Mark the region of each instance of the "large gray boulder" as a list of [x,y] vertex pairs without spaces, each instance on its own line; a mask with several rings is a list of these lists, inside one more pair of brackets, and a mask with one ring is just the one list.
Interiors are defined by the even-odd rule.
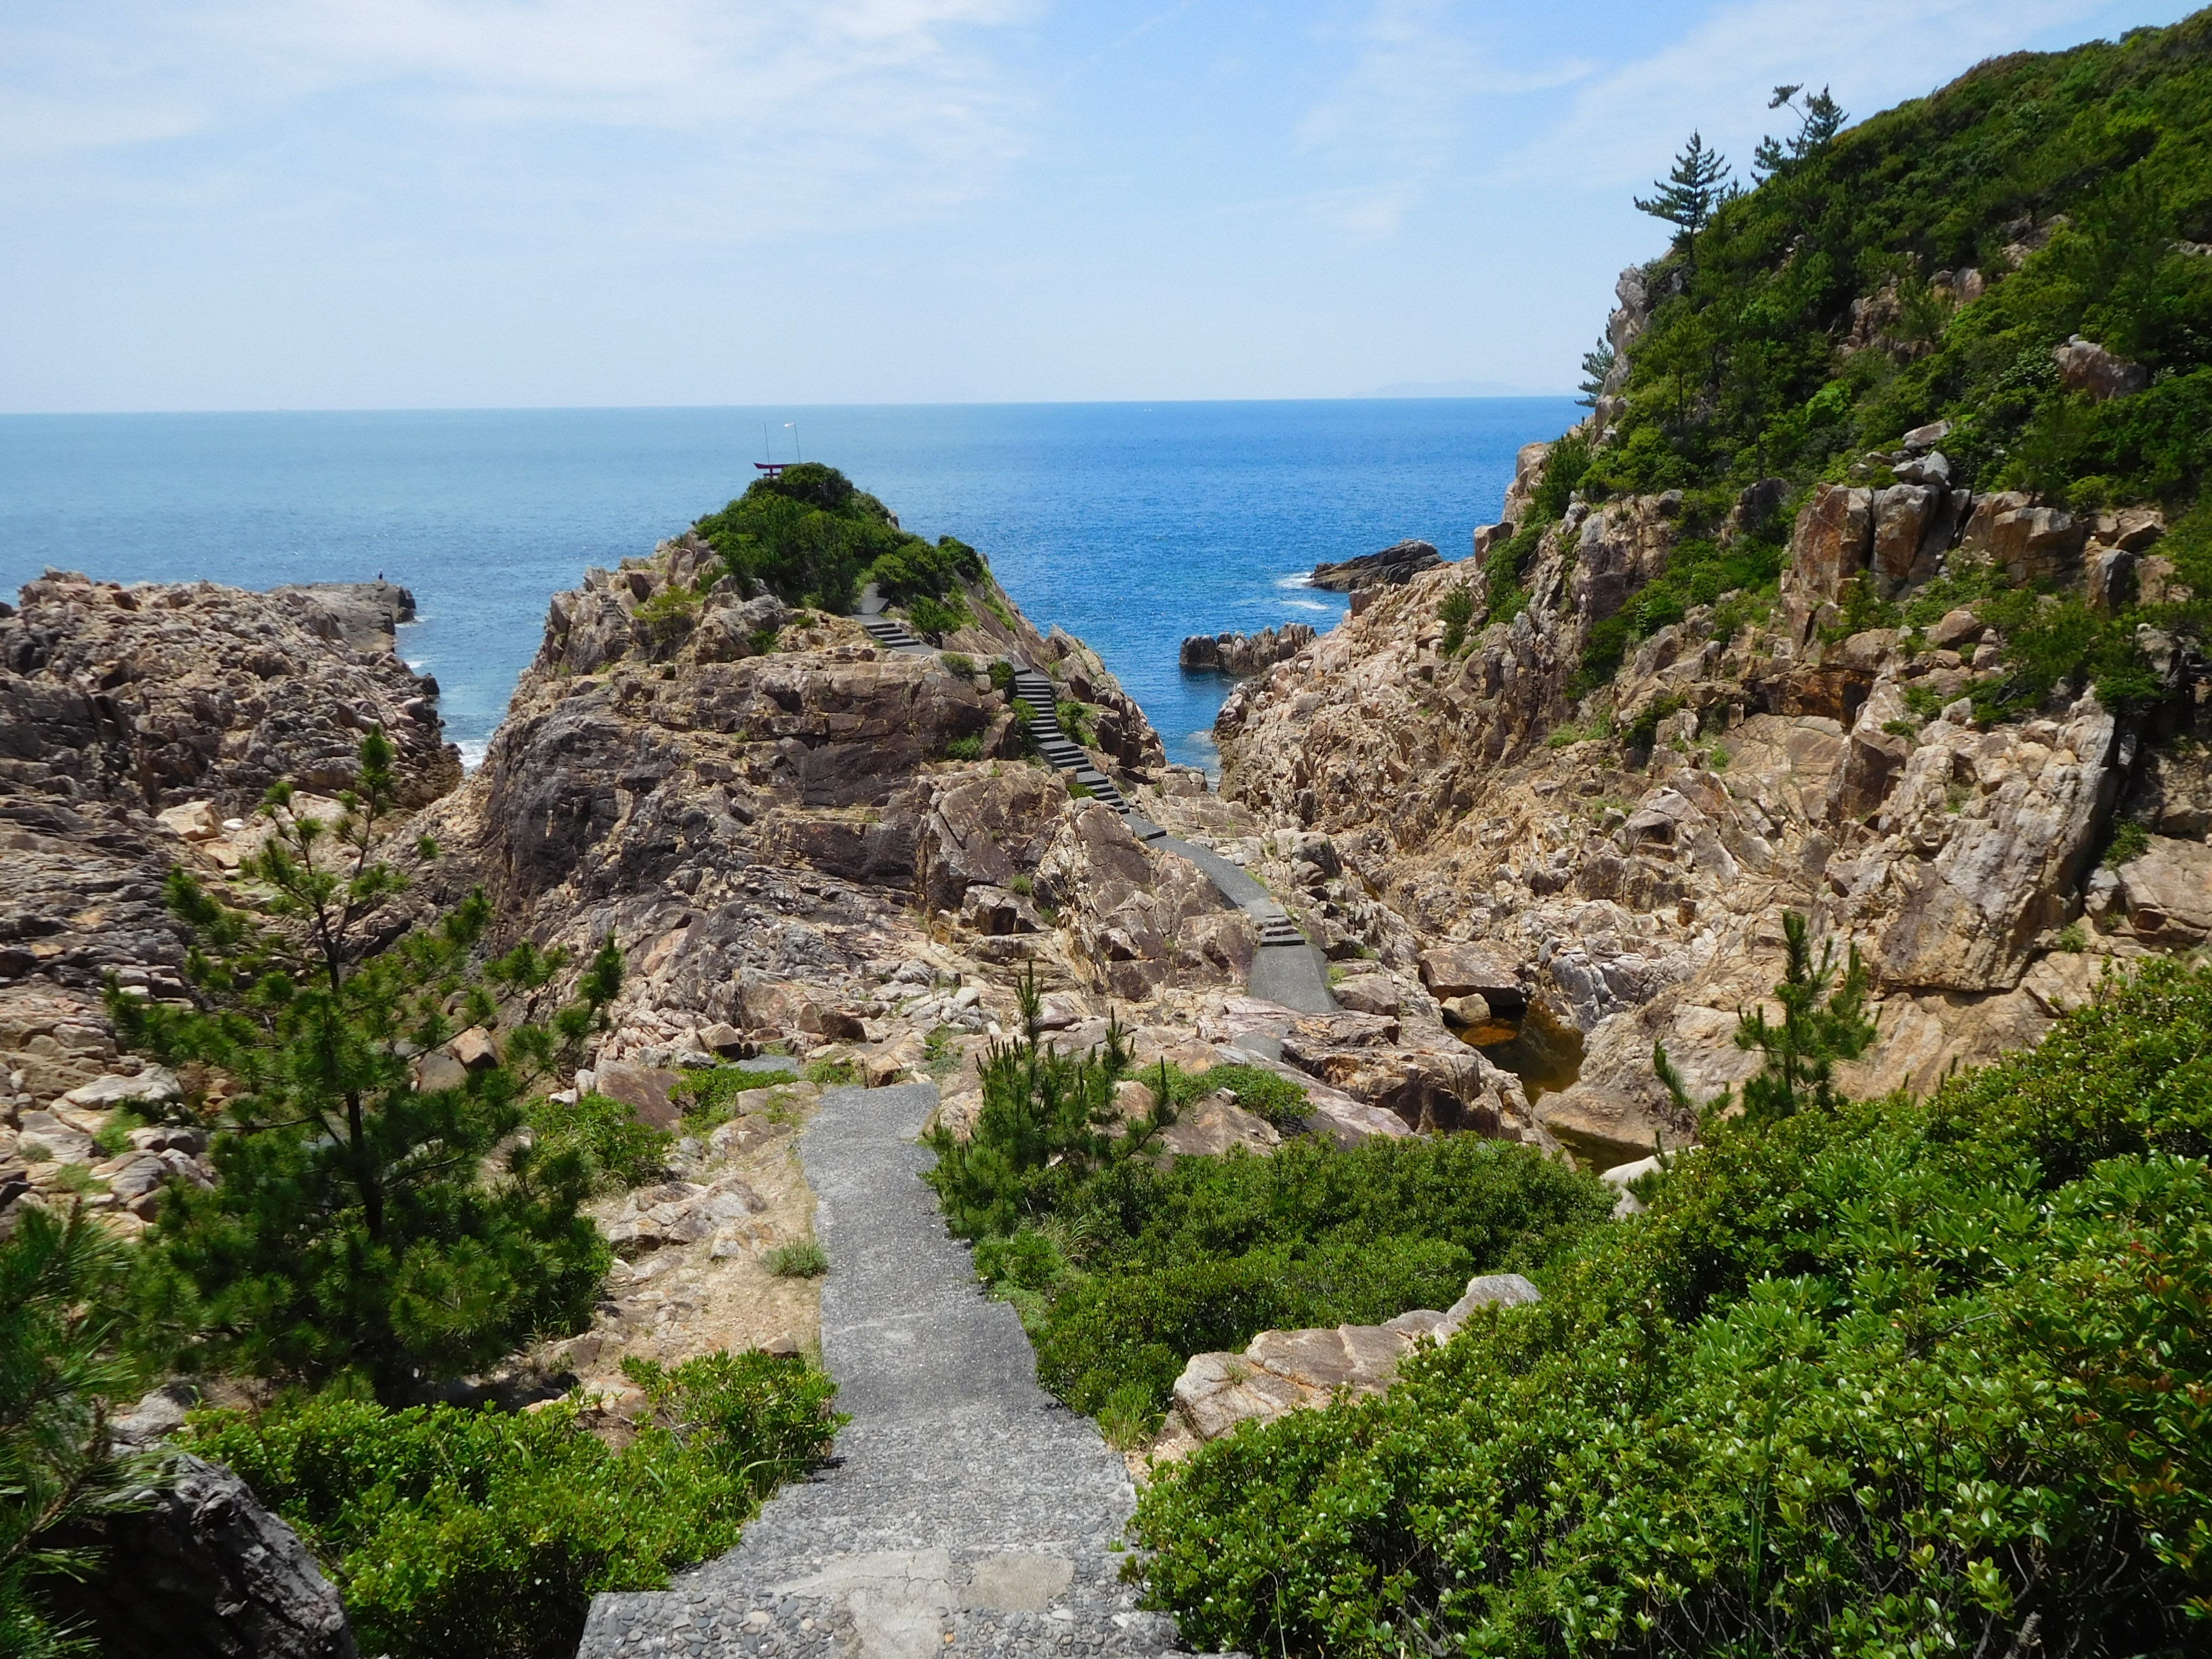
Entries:
[[91,1623],[106,1659],[356,1659],[357,1650],[342,1599],[295,1531],[260,1504],[246,1482],[226,1468],[179,1453],[166,1462],[164,1474],[134,1495],[140,1506],[111,1516],[101,1528],[104,1554],[99,1573],[54,1598]]

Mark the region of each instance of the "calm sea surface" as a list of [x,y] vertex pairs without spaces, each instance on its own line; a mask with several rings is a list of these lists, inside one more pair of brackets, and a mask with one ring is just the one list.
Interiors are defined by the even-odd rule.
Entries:
[[1057,622],[1091,642],[1146,709],[1177,759],[1209,763],[1208,729],[1229,682],[1180,672],[1176,649],[1183,635],[1305,621],[1326,629],[1343,613],[1344,600],[1301,586],[1310,568],[1416,536],[1464,557],[1473,526],[1496,518],[1517,447],[1560,432],[1579,412],[1565,398],[1077,404],[0,417],[0,592],[53,565],[120,581],[206,579],[247,587],[385,575],[416,592],[423,620],[402,634],[402,653],[441,680],[448,733],[475,760],[538,645],[548,595],[655,543],[742,490],[765,451],[832,462],[885,501],[911,531],[969,541],[1041,627]]

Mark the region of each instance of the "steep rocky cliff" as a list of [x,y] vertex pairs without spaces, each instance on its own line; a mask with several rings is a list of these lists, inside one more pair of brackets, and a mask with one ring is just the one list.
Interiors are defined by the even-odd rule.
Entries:
[[[1609,1160],[1689,1133],[1652,1075],[1659,1041],[1704,1095],[1753,1068],[1734,1033],[1780,973],[1783,913],[1802,911],[1836,951],[1861,951],[1876,982],[1881,1040],[1850,1076],[1855,1089],[1929,1088],[1951,1065],[2037,1040],[2057,1008],[2089,995],[2106,965],[2201,941],[2208,918],[2203,698],[2203,421],[2212,267],[2203,258],[2196,74],[2212,48],[2205,18],[2053,58],[2008,58],[1852,131],[1813,131],[1763,159],[1759,188],[1723,202],[1698,240],[1621,276],[1589,421],[1522,452],[1500,523],[1474,531],[1472,558],[1376,592],[1338,629],[1232,692],[1218,723],[1226,795],[1256,826],[1328,840],[1362,892],[1273,865],[1337,955],[1377,954],[1407,995],[1444,996],[1439,947],[1485,947],[1528,999],[1522,1020],[1462,1004],[1462,1034],[1525,1071],[1546,1124],[1583,1152]],[[2105,143],[2122,89],[2143,115],[2131,147]]]

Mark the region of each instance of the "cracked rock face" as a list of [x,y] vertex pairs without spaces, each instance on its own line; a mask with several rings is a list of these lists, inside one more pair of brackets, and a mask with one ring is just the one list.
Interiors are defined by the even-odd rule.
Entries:
[[[1757,1061],[1734,1046],[1737,1010],[1765,999],[1782,969],[1780,916],[1800,910],[1841,958],[1856,946],[1875,975],[1882,1036],[1850,1077],[1854,1088],[1932,1087],[1945,1068],[2033,1041],[2105,961],[2203,937],[2193,864],[2212,817],[2212,790],[2154,756],[2087,691],[2022,721],[1977,722],[1972,698],[2005,680],[2005,641],[1965,607],[1917,634],[1890,628],[1838,637],[1843,602],[1858,581],[1907,597],[1950,561],[1994,565],[2013,580],[2165,582],[2155,514],[2078,515],[2027,496],[1952,491],[1936,431],[1863,465],[1896,483],[1820,486],[1796,511],[1778,604],[1769,619],[1723,631],[1707,606],[1631,643],[1611,684],[1587,694],[1575,679],[1594,630],[1631,605],[1687,533],[1676,496],[1571,505],[1522,572],[1526,606],[1444,654],[1443,601],[1464,586],[1484,614],[1486,572],[1462,566],[1422,572],[1231,694],[1218,721],[1225,801],[1269,836],[1325,836],[1380,911],[1366,948],[1470,1037],[1502,1030],[1498,997],[1519,998],[1581,1054],[1529,1086],[1534,1117],[1584,1158],[1617,1163],[1687,1134],[1651,1074],[1652,1043],[1662,1041],[1700,1096],[1741,1080]],[[2118,877],[2094,867],[2122,811],[2194,850],[2157,849]],[[1725,538],[1772,518],[1779,495],[1749,490],[1717,532]],[[1507,501],[1524,508],[1545,459],[1535,447]],[[2183,702],[2189,657],[2153,653]],[[1648,752],[1623,740],[1643,714]]]

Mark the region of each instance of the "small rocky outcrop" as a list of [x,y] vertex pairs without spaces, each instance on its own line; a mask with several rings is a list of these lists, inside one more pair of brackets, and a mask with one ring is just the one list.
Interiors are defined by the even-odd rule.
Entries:
[[1356,1397],[1384,1392],[1395,1382],[1401,1360],[1423,1341],[1448,1342],[1478,1307],[1509,1308],[1540,1302],[1540,1292],[1522,1275],[1510,1273],[1474,1277],[1462,1297],[1448,1310],[1413,1310],[1378,1325],[1261,1333],[1241,1354],[1208,1352],[1192,1357],[1176,1384],[1168,1422],[1145,1454],[1152,1463],[1173,1461],[1248,1421],[1268,1421],[1295,1410],[1321,1408],[1344,1392]]
[[1380,551],[1336,562],[1317,564],[1310,576],[1311,586],[1335,592],[1350,592],[1369,587],[1401,585],[1419,573],[1433,568],[1443,562],[1435,546],[1425,541],[1409,538]]
[[2100,343],[2086,340],[2078,334],[2052,350],[2063,384],[2100,402],[2142,392],[2148,384],[2149,374],[2144,364],[2119,357]]
[[117,1050],[98,998],[103,975],[113,971],[127,994],[180,996],[184,945],[161,897],[164,878],[178,862],[210,876],[234,867],[260,837],[252,811],[270,782],[291,776],[308,790],[302,810],[335,812],[330,794],[352,782],[362,734],[380,725],[395,741],[404,801],[419,807],[460,781],[459,753],[442,740],[434,681],[415,674],[392,653],[391,628],[412,611],[404,590],[371,584],[254,593],[205,583],[118,585],[51,570],[0,610],[0,1229],[13,1202],[42,1198],[88,1168],[96,1183],[85,1201],[122,1232],[135,1232],[154,1212],[167,1174],[205,1184],[200,1147],[140,1130],[122,1156],[94,1146],[116,1106],[177,1091],[177,1079]]
[[1292,623],[1278,629],[1269,628],[1252,635],[1228,631],[1216,635],[1190,635],[1183,641],[1179,652],[1179,666],[1188,672],[1212,672],[1239,677],[1248,676],[1287,659],[1311,644],[1317,635],[1312,625]]

